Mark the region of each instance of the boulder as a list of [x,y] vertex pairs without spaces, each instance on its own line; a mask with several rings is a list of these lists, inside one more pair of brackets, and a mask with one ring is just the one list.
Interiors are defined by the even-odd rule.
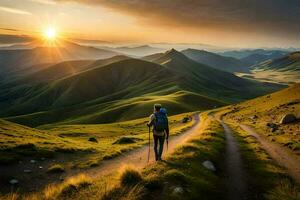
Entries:
[[9,183],[12,185],[18,184],[20,182],[16,179],[12,179],[8,181],[10,182]]
[[172,193],[176,195],[181,194],[183,194],[184,191],[182,187],[177,186],[176,188],[175,186]]
[[98,140],[94,137],[90,137],[88,140],[88,141],[98,143]]
[[211,171],[216,171],[216,169],[213,163],[212,162],[207,160],[208,161],[204,161],[202,164],[204,167]]
[[281,124],[286,124],[294,122],[297,120],[296,116],[293,114],[287,114],[283,116],[280,121]]
[[278,128],[278,125],[274,123],[269,123],[271,122],[267,123],[267,126],[271,128]]

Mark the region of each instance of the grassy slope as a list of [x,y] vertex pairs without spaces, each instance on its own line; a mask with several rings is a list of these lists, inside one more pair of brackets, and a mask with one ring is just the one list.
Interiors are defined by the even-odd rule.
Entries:
[[[66,165],[71,166],[87,166],[91,163],[99,162],[104,158],[109,158],[118,155],[127,150],[141,146],[147,142],[147,130],[146,123],[149,118],[144,118],[135,120],[109,124],[87,125],[77,125],[51,126],[43,127],[44,130],[31,128],[3,120],[0,121],[0,134],[2,135],[0,139],[1,144],[0,159],[2,163],[14,162],[26,155],[30,156],[34,156],[38,158],[48,156],[54,156],[58,153],[69,152],[78,155],[85,160],[67,162]],[[184,124],[180,122],[184,116],[189,115],[189,113],[177,115],[169,117],[171,130],[171,134],[177,134],[193,124],[193,120]],[[112,145],[118,138],[127,136],[136,139],[135,143],[120,145]],[[101,144],[88,141],[91,137],[96,138]]]
[[[292,113],[299,117],[300,115],[300,84],[296,84],[288,88],[278,92],[241,103],[227,108],[227,113],[225,119],[231,121],[253,125],[261,133],[266,135],[271,140],[277,142],[290,148],[296,152],[294,153],[299,153],[300,147],[300,126],[299,122],[290,124],[282,125],[279,126],[279,131],[271,132],[271,129],[266,126],[268,122],[272,123],[279,124],[280,120],[283,115],[288,113]],[[255,115],[259,118],[253,120],[249,118]]]
[[[119,173],[114,173],[99,179],[91,179],[82,175],[66,181],[60,185],[46,188],[43,192],[30,197],[40,198],[45,197],[52,199],[66,200],[71,199],[118,199],[127,200],[150,199],[156,198],[161,199],[226,199],[227,193],[224,187],[226,180],[224,172],[223,152],[225,147],[225,140],[222,127],[219,122],[207,117],[207,114],[202,114],[202,122],[201,130],[183,145],[177,148],[174,153],[167,158],[165,162],[161,162],[148,166],[140,172],[135,171],[134,168],[126,168]],[[251,193],[249,199],[291,199],[295,200],[300,197],[300,193],[286,175],[283,169],[277,166],[260,147],[256,140],[240,130],[233,124],[229,124],[234,131],[241,149],[242,156],[246,165],[248,185]],[[217,168],[217,172],[212,172],[204,168],[201,163],[206,160],[211,160]],[[173,192],[176,187],[180,187],[183,189],[182,193]]]

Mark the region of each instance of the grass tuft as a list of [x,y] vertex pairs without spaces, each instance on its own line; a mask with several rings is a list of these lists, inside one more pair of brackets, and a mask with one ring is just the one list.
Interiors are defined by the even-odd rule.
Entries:
[[274,200],[280,200],[284,199],[295,200],[299,200],[300,198],[300,193],[298,189],[292,184],[291,184],[289,180],[284,180],[286,181],[282,181],[279,185],[269,192],[266,196],[267,199]]
[[120,184],[123,186],[132,186],[136,185],[142,181],[143,179],[139,171],[138,171],[131,167],[126,166],[121,174],[120,179]]
[[62,165],[58,164],[56,164],[52,165],[52,166],[48,168],[47,172],[50,173],[61,173],[65,171],[64,167]]

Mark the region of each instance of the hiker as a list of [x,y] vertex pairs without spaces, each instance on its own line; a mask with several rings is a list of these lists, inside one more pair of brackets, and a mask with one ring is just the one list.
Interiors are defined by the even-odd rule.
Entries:
[[[161,158],[163,151],[165,137],[168,143],[169,133],[169,129],[168,120],[167,116],[166,109],[162,108],[161,104],[155,104],[154,107],[154,112],[155,113],[151,114],[149,123],[147,125],[149,128],[149,132],[151,127],[153,126],[154,149],[155,157],[156,161],[160,161],[162,160]],[[159,144],[159,150],[158,147],[158,142]]]

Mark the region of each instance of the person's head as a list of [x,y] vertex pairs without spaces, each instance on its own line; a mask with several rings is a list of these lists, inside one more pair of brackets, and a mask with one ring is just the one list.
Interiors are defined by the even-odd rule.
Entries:
[[154,112],[159,112],[162,106],[161,104],[154,104]]

